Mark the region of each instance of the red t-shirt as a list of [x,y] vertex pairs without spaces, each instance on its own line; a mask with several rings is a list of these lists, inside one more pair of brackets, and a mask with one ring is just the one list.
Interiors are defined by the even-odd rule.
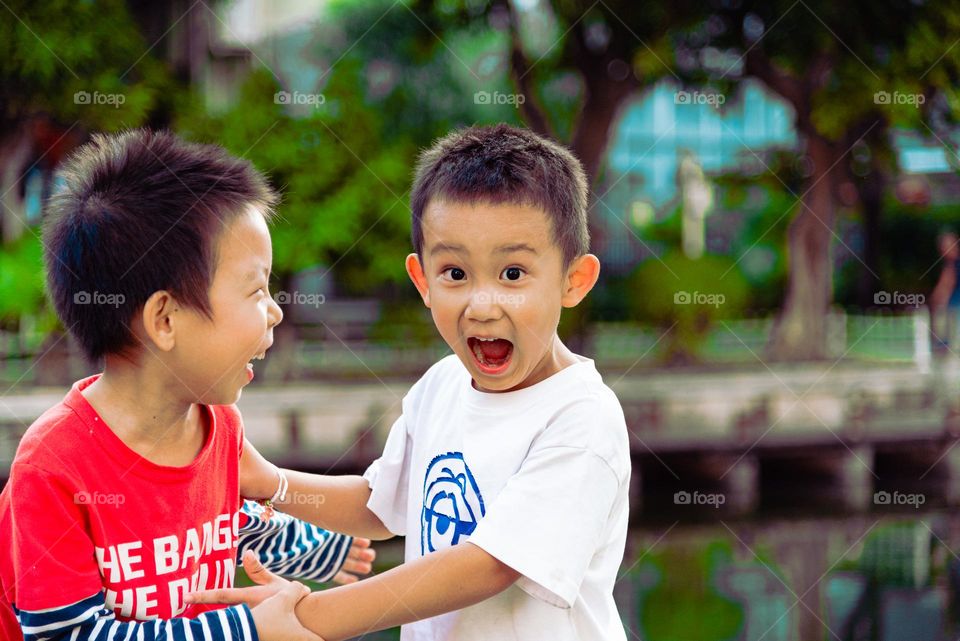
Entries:
[[232,587],[237,555],[239,507],[239,462],[244,436],[239,412],[232,406],[203,406],[210,420],[206,442],[197,458],[185,468],[156,465],[129,449],[105,424],[80,392],[99,377],[95,376],[76,382],[62,402],[45,412],[27,431],[18,448],[8,484],[0,495],[0,631],[4,639],[20,638],[20,629],[11,606],[30,611],[64,607],[105,591],[107,605],[120,621],[193,617],[212,606],[185,606],[181,599],[190,590]]

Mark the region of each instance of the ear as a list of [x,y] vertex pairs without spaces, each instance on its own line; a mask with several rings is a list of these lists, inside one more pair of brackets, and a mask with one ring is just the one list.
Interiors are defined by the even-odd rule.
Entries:
[[169,351],[175,346],[175,312],[179,311],[179,304],[170,293],[163,289],[152,294],[143,306],[141,313],[141,318],[146,335],[161,351]]
[[573,307],[580,303],[592,289],[598,280],[600,269],[599,259],[593,254],[585,254],[575,259],[567,270],[561,302],[562,306],[568,308]]
[[406,270],[411,280],[416,287],[426,307],[430,309],[430,301],[429,290],[426,277],[418,256],[416,253],[410,253],[407,257],[405,262]]

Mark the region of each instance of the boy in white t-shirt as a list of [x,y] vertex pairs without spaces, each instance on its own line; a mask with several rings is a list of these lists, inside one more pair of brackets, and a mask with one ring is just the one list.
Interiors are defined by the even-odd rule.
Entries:
[[[405,535],[405,564],[359,583],[312,594],[302,600],[295,611],[304,625],[328,641],[403,624],[403,641],[472,640],[618,641],[626,638],[612,594],[627,532],[630,463],[627,433],[621,406],[590,360],[572,353],[556,335],[562,307],[575,307],[593,287],[599,274],[599,259],[588,253],[587,182],[580,164],[566,149],[527,130],[500,125],[450,133],[421,155],[412,193],[414,252],[407,257],[406,269],[453,354],[432,366],[403,399],[401,416],[392,427],[383,454],[362,477],[326,477],[287,471],[290,492],[283,510],[328,528],[375,539]],[[272,593],[279,580],[262,587],[197,594],[197,600],[255,603]],[[324,502],[296,500],[296,494],[323,494]]]

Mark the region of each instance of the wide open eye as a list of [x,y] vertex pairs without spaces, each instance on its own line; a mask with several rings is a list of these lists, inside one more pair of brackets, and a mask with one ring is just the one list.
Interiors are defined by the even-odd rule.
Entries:
[[446,268],[442,273],[442,275],[449,280],[457,281],[461,281],[466,278],[466,274],[464,270],[460,268],[456,267]]
[[512,266],[504,269],[500,276],[506,280],[513,281],[520,280],[526,272],[521,268],[516,266]]

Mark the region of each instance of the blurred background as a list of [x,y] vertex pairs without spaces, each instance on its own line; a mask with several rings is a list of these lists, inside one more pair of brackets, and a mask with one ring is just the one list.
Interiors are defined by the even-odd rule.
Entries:
[[[44,201],[57,187],[57,165],[94,132],[145,126],[170,128],[188,139],[221,144],[267,173],[284,198],[274,228],[274,296],[286,311],[273,348],[241,402],[249,437],[274,463],[318,472],[359,473],[377,456],[407,388],[447,350],[406,277],[402,261],[409,250],[409,186],[417,150],[456,126],[507,121],[550,135],[573,149],[591,175],[591,246],[604,265],[599,285],[582,306],[564,312],[560,334],[574,350],[592,357],[622,401],[630,429],[634,477],[630,538],[616,594],[629,638],[647,641],[936,640],[960,637],[960,394],[959,217],[960,1],[767,1],[368,0],[0,1],[0,479],[5,478],[22,432],[77,379],[98,369],[83,360],[44,299],[40,233]],[[378,546],[380,571],[402,560],[397,541]],[[398,639],[395,629],[363,638]]]

